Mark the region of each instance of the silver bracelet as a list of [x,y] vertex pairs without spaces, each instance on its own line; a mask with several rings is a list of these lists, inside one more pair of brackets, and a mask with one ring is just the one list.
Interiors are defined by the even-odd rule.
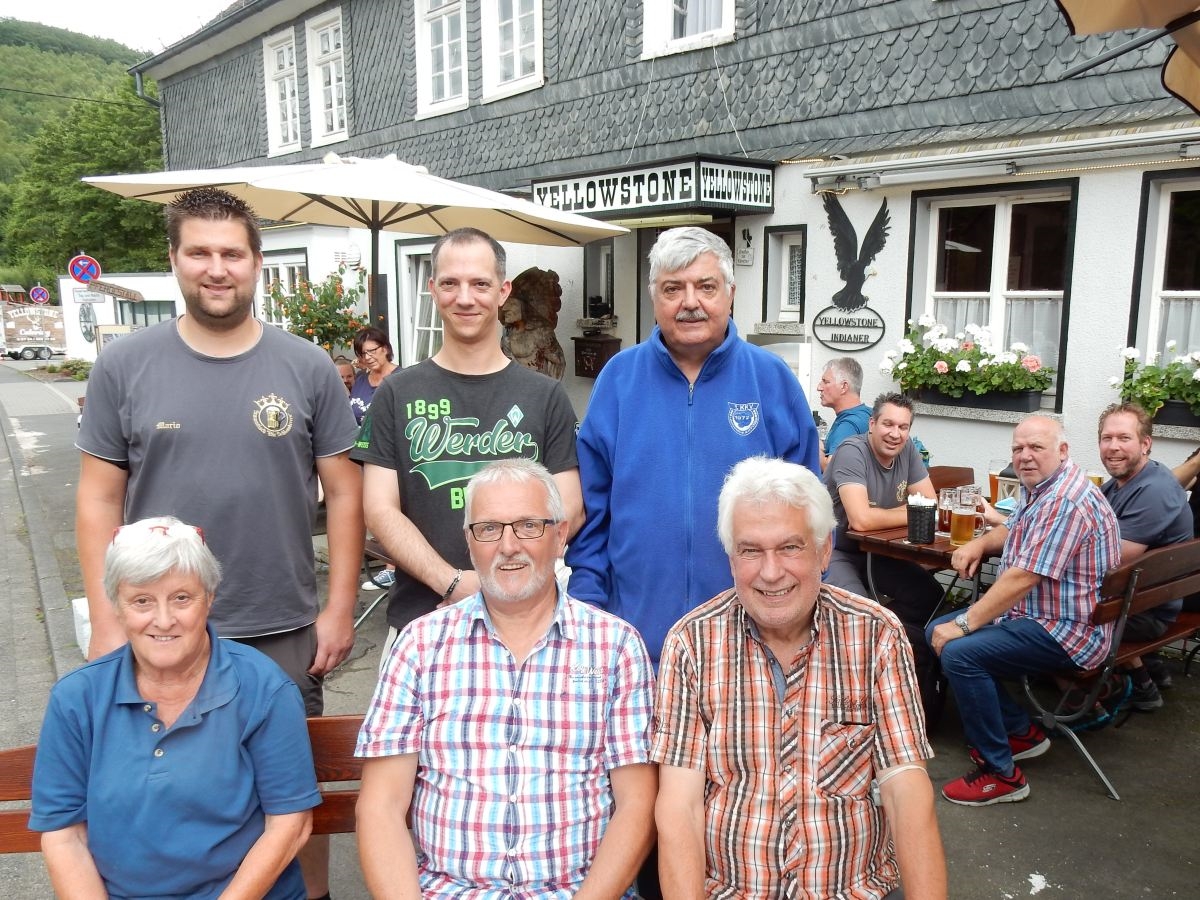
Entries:
[[459,584],[463,573],[462,569],[458,569],[448,587],[442,596],[442,601],[444,602],[450,599],[450,598]]

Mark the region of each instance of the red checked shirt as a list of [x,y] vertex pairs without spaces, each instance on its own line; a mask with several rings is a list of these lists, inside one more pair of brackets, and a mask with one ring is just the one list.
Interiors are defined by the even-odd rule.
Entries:
[[1022,488],[1020,502],[1005,524],[1009,531],[1002,553],[1000,572],[1011,566],[1043,576],[1029,594],[1005,614],[1005,618],[1031,618],[1039,622],[1081,668],[1088,669],[1101,663],[1111,642],[1112,624],[1093,626],[1090,621],[1099,597],[1099,588],[1106,570],[1120,564],[1120,534],[1117,520],[1107,500],[1072,461],[1066,460],[1053,474],[1030,490]]
[[713,898],[769,897],[877,900],[899,885],[899,872],[881,808],[872,803],[871,782],[882,769],[933,757],[924,729],[911,652],[897,619],[875,603],[834,588],[824,587],[815,606],[812,640],[788,666],[776,663],[733,591],[717,596],[682,619],[667,636],[660,671],[652,758],[658,763],[705,772],[706,897]]

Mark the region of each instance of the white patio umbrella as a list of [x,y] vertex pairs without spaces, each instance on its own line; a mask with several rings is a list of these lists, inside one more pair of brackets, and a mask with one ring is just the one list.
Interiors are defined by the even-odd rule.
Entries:
[[166,171],[137,174],[84,177],[84,182],[122,196],[167,204],[184,191],[203,186],[222,188],[248,202],[262,219],[368,229],[372,232],[371,275],[378,275],[378,243],[380,230],[437,236],[467,225],[481,229],[500,241],[574,247],[594,240],[628,233],[626,228],[567,213],[494,191],[432,175],[423,167],[404,163],[392,156],[382,159],[342,158],[330,152],[322,163]]

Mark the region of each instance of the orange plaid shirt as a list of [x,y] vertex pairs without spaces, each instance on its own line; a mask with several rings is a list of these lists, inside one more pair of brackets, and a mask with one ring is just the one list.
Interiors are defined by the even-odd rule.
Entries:
[[776,665],[733,590],[719,595],[681,619],[668,634],[661,661],[652,758],[661,764],[705,771],[706,895],[711,898],[770,897],[878,900],[899,884],[899,873],[882,809],[871,802],[871,782],[882,769],[933,757],[923,725],[910,648],[896,617],[873,602],[834,588],[823,587],[814,612],[813,638],[788,669]]

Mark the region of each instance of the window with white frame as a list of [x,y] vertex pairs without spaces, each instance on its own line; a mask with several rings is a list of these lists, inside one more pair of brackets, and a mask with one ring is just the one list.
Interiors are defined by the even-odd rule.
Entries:
[[735,28],[735,0],[643,0],[643,58],[681,52],[733,40]]
[[1161,182],[1152,194],[1150,228],[1151,242],[1147,247],[1150,258],[1146,267],[1150,277],[1147,330],[1146,335],[1139,335],[1139,347],[1147,335],[1152,349],[1165,354],[1168,341],[1175,341],[1174,354],[1181,354],[1200,351],[1200,249],[1200,180]]
[[429,288],[432,244],[402,245],[397,248],[397,260],[400,283],[399,299],[400,305],[400,321],[399,336],[404,364],[411,365],[433,356],[441,349],[443,332],[440,316]]
[[1066,285],[1071,207],[1070,196],[1063,193],[1035,193],[1018,196],[991,195],[932,200],[927,208],[929,241],[925,261],[924,296],[914,297],[913,318],[929,312],[954,335],[971,323],[989,328],[995,344],[1006,349],[1021,342],[1048,365],[1061,370],[1060,338]]
[[294,31],[290,28],[285,31],[265,38],[263,42],[264,77],[268,126],[268,155],[276,155],[300,149],[300,123]]
[[465,108],[467,104],[467,70],[465,39],[465,0],[417,0],[417,26],[416,30],[418,95],[418,117],[432,116]]
[[313,147],[345,139],[348,135],[343,37],[340,9],[336,9],[306,22],[309,100]]
[[543,84],[542,21],[542,0],[492,0],[481,4],[481,25],[483,96],[485,102],[539,87]]
[[277,287],[282,294],[289,297],[295,293],[300,282],[307,280],[307,266],[303,253],[288,253],[265,256],[261,272],[262,286],[262,305],[260,311],[260,317],[263,321],[281,328],[287,328],[287,319],[276,306],[272,297],[273,289]]

